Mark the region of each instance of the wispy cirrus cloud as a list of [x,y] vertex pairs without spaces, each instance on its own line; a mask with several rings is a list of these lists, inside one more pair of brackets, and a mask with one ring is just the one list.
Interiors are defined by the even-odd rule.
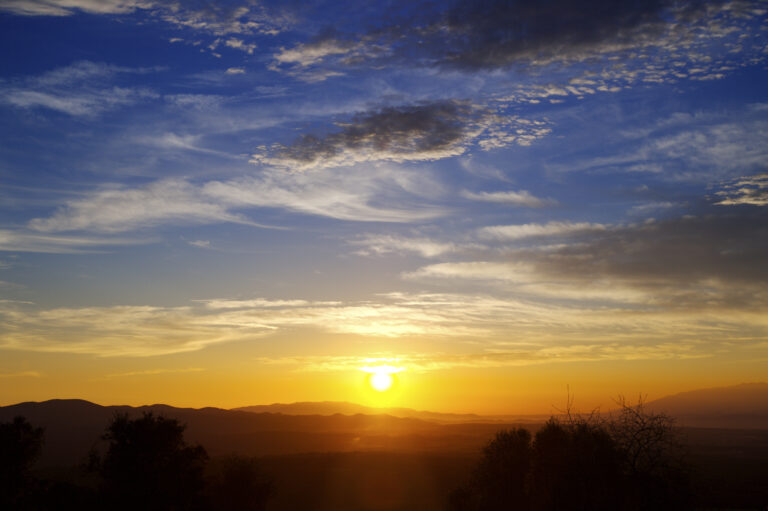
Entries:
[[103,187],[63,204],[50,215],[30,220],[27,225],[32,232],[45,233],[79,231],[114,233],[145,229],[165,225],[198,225],[218,223],[237,223],[262,228],[280,228],[253,221],[245,211],[257,208],[275,208],[294,213],[307,214],[348,221],[409,223],[438,217],[448,213],[444,207],[424,203],[424,199],[441,187],[424,172],[415,172],[390,166],[379,166],[374,171],[361,172],[354,168],[341,172],[325,168],[311,173],[296,173],[275,169],[265,171],[260,176],[197,183],[181,178],[158,180],[137,188],[120,185]]
[[159,98],[158,94],[148,88],[140,87],[121,87],[114,84],[115,78],[122,74],[131,74],[153,72],[144,68],[129,68],[85,61],[80,61],[65,67],[56,69],[38,76],[12,80],[0,84],[0,101],[9,105],[20,108],[45,108],[73,116],[94,116],[106,111]]
[[[419,355],[414,355],[414,366],[427,370],[457,367],[467,363],[496,366],[583,360],[679,358],[710,356],[737,341],[744,347],[764,340],[768,322],[760,312],[706,311],[676,312],[582,305],[578,307],[476,294],[414,294],[392,293],[357,302],[289,300],[214,300],[209,308],[204,300],[193,306],[162,307],[150,306],[74,307],[41,309],[28,305],[0,303],[0,349],[91,354],[102,356],[143,357],[200,350],[215,344],[238,341],[268,343],[272,334],[280,334],[283,341],[298,327],[323,332],[381,340],[400,338],[423,342],[440,342],[447,338],[471,340],[473,349],[466,353],[443,354],[434,350],[431,357],[418,363]],[[416,348],[402,353],[404,357],[419,352]],[[308,369],[313,366],[310,355],[304,363]],[[340,366],[346,367],[351,357]]]
[[180,179],[172,179],[152,183],[142,188],[117,187],[109,189],[98,190],[85,197],[70,201],[49,217],[33,219],[28,224],[31,229],[42,232],[74,231],[79,230],[112,233],[132,230],[155,226],[164,223],[205,223],[228,222],[255,225],[259,225],[242,216],[229,212],[226,206],[207,197],[200,188]]
[[538,224],[534,223],[530,224],[510,225],[490,226],[481,228],[477,233],[483,238],[501,240],[515,240],[533,237],[557,236],[594,231],[603,231],[609,228],[607,225],[598,223],[562,221],[552,221],[545,224]]
[[72,15],[79,11],[95,14],[120,14],[132,12],[140,8],[149,8],[155,2],[144,0],[7,0],[0,4],[0,9],[14,14],[28,16],[67,16]]
[[765,162],[768,157],[768,123],[765,119],[766,104],[759,103],[725,111],[675,112],[648,125],[624,129],[609,144],[611,148],[609,155],[589,158],[577,157],[567,154],[561,157],[568,162],[551,165],[554,171],[602,172],[650,174],[671,182],[702,182],[706,183],[764,172]]
[[0,251],[15,252],[26,252],[74,254],[104,252],[121,246],[145,244],[154,241],[149,239],[139,239],[107,237],[81,236],[69,236],[45,234],[27,230],[15,230],[1,229],[0,234]]
[[464,190],[461,195],[469,199],[479,201],[514,205],[519,206],[537,208],[550,207],[558,204],[557,200],[550,198],[540,198],[533,195],[529,192],[525,190],[513,191],[515,190],[492,192],[473,192]]
[[378,256],[395,253],[403,253],[401,254],[413,253],[427,258],[434,257],[462,250],[462,246],[452,242],[443,242],[427,238],[409,237],[381,234],[369,234],[349,241],[350,245],[362,247],[356,253],[360,255],[376,255]]
[[259,178],[242,178],[229,181],[216,181],[207,183],[204,187],[204,194],[234,208],[264,207],[279,208],[289,211],[350,221],[406,223],[439,217],[447,214],[445,208],[424,203],[424,199],[441,187],[425,172],[416,173],[393,166],[381,165],[373,168],[322,169],[309,173],[291,172],[280,169],[264,170]]
[[369,354],[357,356],[339,356],[327,355],[307,356],[261,357],[256,360],[262,364],[286,366],[297,372],[346,372],[357,371],[366,364],[395,364],[404,371],[417,373],[465,368],[498,368],[560,363],[632,360],[658,360],[707,358],[713,355],[701,352],[695,342],[662,343],[651,345],[612,342],[598,343],[586,343],[560,346],[521,342],[519,346],[498,346],[474,352],[454,353],[436,351],[428,352],[390,352],[378,353],[378,357],[373,357]]

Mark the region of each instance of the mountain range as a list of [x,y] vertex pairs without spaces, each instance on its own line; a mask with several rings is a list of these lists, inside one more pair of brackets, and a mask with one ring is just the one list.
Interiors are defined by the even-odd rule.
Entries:
[[[0,407],[0,423],[24,415],[33,425],[45,428],[45,444],[41,460],[42,465],[66,465],[85,458],[91,449],[104,449],[102,436],[109,421],[118,413],[136,416],[149,412],[176,419],[186,425],[185,437],[189,442],[203,445],[212,457],[236,453],[244,455],[283,455],[314,452],[369,452],[476,453],[500,429],[521,426],[534,430],[547,419],[543,416],[486,416],[429,412],[400,408],[379,409],[343,402],[277,404],[245,407],[231,410],[215,408],[178,408],[160,404],[148,406],[103,406],[82,400],[57,400],[30,402]],[[685,427],[768,429],[768,383],[752,383],[729,387],[698,390],[674,395],[646,403],[646,409],[671,414]]]

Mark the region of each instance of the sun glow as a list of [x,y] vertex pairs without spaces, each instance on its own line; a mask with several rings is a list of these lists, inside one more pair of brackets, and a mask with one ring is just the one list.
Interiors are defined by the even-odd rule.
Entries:
[[369,385],[378,392],[385,392],[392,388],[396,381],[396,374],[402,371],[404,369],[388,365],[383,365],[381,366],[370,366],[361,368],[361,370],[368,373],[367,380]]

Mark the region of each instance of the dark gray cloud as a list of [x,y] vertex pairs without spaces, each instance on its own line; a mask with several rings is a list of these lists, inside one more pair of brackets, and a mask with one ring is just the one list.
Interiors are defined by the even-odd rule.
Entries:
[[461,119],[469,115],[469,107],[457,102],[448,101],[415,106],[391,107],[354,117],[351,123],[344,124],[341,132],[329,136],[322,141],[307,135],[285,152],[298,160],[314,159],[316,155],[329,156],[345,148],[352,149],[368,146],[378,151],[391,151],[396,153],[411,152],[427,152],[446,149],[457,143],[462,137],[464,129]]
[[653,46],[686,45],[693,40],[697,28],[709,27],[715,32],[723,27],[716,26],[725,16],[748,17],[760,4],[759,0],[749,0],[730,2],[723,0],[576,0],[467,0],[456,2],[452,8],[424,32],[431,32],[438,41],[433,50],[442,63],[463,68],[497,68],[523,62],[529,64],[544,64],[555,61],[581,60],[602,54],[626,50],[641,50]]
[[434,160],[463,154],[469,145],[476,142],[484,149],[490,149],[512,143],[525,145],[549,132],[545,122],[520,119],[515,116],[502,116],[460,101],[447,100],[421,104],[387,107],[364,112],[353,117],[349,122],[336,124],[341,130],[322,136],[305,134],[289,145],[276,145],[263,154],[255,155],[252,161],[302,170],[311,168],[350,165],[365,161],[403,161]]
[[[760,0],[630,0],[626,1],[604,0],[460,0],[448,4],[422,1],[407,7],[395,2],[389,14],[367,24],[374,28],[362,33],[323,32],[307,44],[288,49],[276,56],[279,64],[294,63],[300,67],[323,62],[325,67],[341,68],[367,61],[404,61],[414,65],[435,65],[468,70],[495,69],[511,66],[545,65],[554,62],[575,62],[608,54],[631,53],[636,57],[643,52],[657,50],[677,53],[676,59],[684,58],[692,51],[744,28],[747,20],[765,16]],[[317,48],[332,48],[333,52],[319,52]]]
[[459,2],[447,15],[442,29],[453,42],[442,54],[444,62],[460,67],[479,68],[492,68],[505,66],[522,59],[532,62],[558,60],[568,57],[579,58],[605,44],[624,46],[643,44],[648,38],[658,36],[662,30],[665,14],[673,4],[685,4],[664,0],[617,1],[613,0],[584,0],[577,2],[570,0],[521,0],[515,1],[491,0],[487,1]]
[[764,306],[767,300],[768,268],[768,215],[763,208],[730,208],[719,214],[712,213],[696,216],[688,216],[615,228],[590,234],[578,241],[547,252],[522,252],[519,256],[530,260],[541,273],[556,278],[588,282],[603,281],[620,282],[626,285],[658,293],[661,301],[671,300],[679,305],[692,304]]

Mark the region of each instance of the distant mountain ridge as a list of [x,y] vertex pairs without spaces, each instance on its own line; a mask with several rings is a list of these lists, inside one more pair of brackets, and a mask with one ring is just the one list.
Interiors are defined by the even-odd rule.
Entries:
[[[768,429],[768,382],[745,383],[732,386],[700,389],[667,396],[645,403],[646,409],[666,413],[675,417],[680,425],[695,427],[726,428]],[[524,423],[538,424],[547,420],[550,415],[496,415],[490,416],[422,411],[405,408],[375,408],[347,402],[297,402],[286,404],[278,403],[267,405],[246,406],[233,409],[252,413],[278,413],[290,415],[385,414],[403,418],[410,418],[445,424],[468,423]]]
[[[74,460],[83,460],[91,448],[103,447],[102,436],[108,423],[118,412],[136,417],[147,411],[176,419],[187,426],[185,436],[189,442],[202,444],[213,457],[236,452],[246,455],[276,455],[318,452],[476,452],[500,429],[521,426],[534,430],[548,418],[543,416],[488,417],[472,414],[456,414],[418,411],[405,408],[378,409],[355,404],[334,402],[279,404],[247,407],[231,410],[210,407],[198,409],[173,407],[159,404],[148,406],[103,406],[79,399],[29,402],[0,407],[0,422],[10,421],[16,416],[25,416],[33,425],[45,427],[45,444],[41,461],[45,465],[72,464]],[[752,383],[720,388],[698,390],[669,396],[646,403],[646,409],[668,413],[676,418],[679,425],[693,427],[745,429],[768,429],[768,383]]]
[[758,382],[756,383],[745,383],[732,386],[693,390],[665,397],[646,403],[646,409],[666,413],[675,417],[680,425],[704,427],[756,428],[761,429],[768,428],[768,383]]
[[537,415],[503,416],[486,416],[475,414],[467,414],[424,411],[400,407],[378,408],[347,402],[326,401],[318,402],[275,403],[268,405],[257,405],[234,408],[231,410],[255,413],[280,413],[290,415],[333,415],[337,414],[348,415],[360,414],[369,415],[377,415],[384,414],[402,418],[410,418],[446,424],[455,423],[474,423],[505,422],[511,420],[518,422],[534,421],[539,422],[549,416]]

